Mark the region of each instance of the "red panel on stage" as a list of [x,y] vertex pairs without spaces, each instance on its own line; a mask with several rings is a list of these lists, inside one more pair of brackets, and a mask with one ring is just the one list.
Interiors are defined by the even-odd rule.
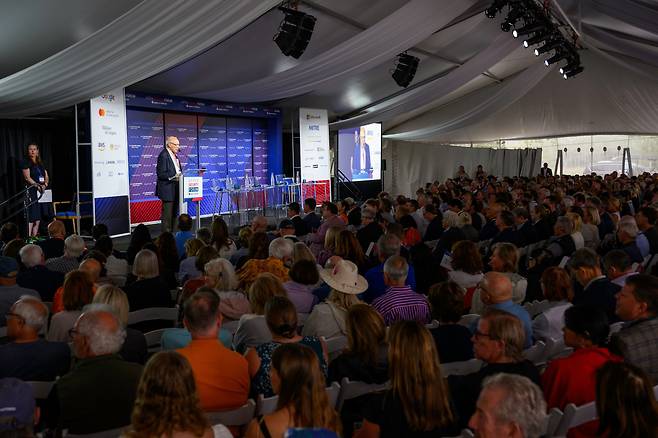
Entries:
[[311,198],[315,199],[318,205],[326,201],[331,201],[330,180],[323,180],[309,183],[302,183],[301,191],[302,193],[301,199]]
[[161,200],[151,200],[149,201],[130,202],[130,206],[131,224],[137,224],[147,222],[159,221],[161,213]]

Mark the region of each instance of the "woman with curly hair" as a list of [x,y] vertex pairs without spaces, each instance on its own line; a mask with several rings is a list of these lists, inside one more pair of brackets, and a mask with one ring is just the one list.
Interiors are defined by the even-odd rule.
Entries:
[[213,220],[211,228],[212,236],[212,241],[211,245],[216,248],[221,258],[229,259],[237,251],[237,247],[233,240],[229,239],[229,233],[227,223],[220,217],[218,217]]
[[273,390],[279,397],[276,411],[270,415],[260,416],[251,422],[245,435],[248,438],[273,437],[283,437],[285,432],[290,428],[323,428],[338,433],[342,432],[339,416],[330,403],[325,388],[325,378],[320,369],[319,362],[317,355],[312,349],[304,345],[295,343],[288,343],[280,346],[273,352],[271,362],[271,378]]
[[178,353],[174,352],[159,352],[152,357],[146,365],[140,380],[133,410],[130,429],[123,436],[127,438],[159,438],[164,436],[168,437],[193,438],[227,438],[232,436],[228,429],[221,425],[211,428],[205,415],[201,408],[192,369],[187,359]]

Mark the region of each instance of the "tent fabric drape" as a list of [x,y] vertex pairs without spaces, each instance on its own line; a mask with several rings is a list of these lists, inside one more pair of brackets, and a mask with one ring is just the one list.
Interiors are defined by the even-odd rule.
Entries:
[[468,96],[455,104],[450,104],[447,111],[430,112],[416,120],[406,122],[392,130],[387,132],[384,138],[402,140],[416,140],[430,137],[437,134],[456,130],[483,120],[505,109],[524,96],[533,88],[550,72],[554,71],[553,66],[547,68],[541,63],[537,62],[512,78],[506,80],[501,84],[493,85],[490,89],[487,97],[483,97],[479,94]]
[[389,120],[425,105],[427,105],[466,84],[497,63],[518,48],[518,42],[503,33],[493,40],[491,44],[474,56],[461,66],[452,70],[447,74],[419,87],[410,90],[397,97],[388,100],[373,107],[365,114],[336,122],[330,125],[332,129],[341,129],[347,127],[357,126],[382,120]]
[[467,172],[472,175],[476,169],[477,165],[482,164],[487,173],[498,176],[534,176],[538,174],[541,166],[541,149],[507,149],[469,148],[443,145],[434,143],[423,143],[390,140],[386,142],[385,148],[391,148],[391,160],[390,183],[386,188],[392,193],[412,196],[419,187],[424,187],[425,183],[437,180],[441,181],[453,177],[458,166],[463,164]]
[[0,117],[17,117],[36,114],[62,108],[88,99],[115,88],[128,86],[176,65],[229,37],[278,4],[279,0],[175,0],[171,1],[145,0],[125,14],[85,39],[39,63],[0,80]]
[[221,90],[190,90],[195,97],[216,99],[234,102],[257,102],[276,100],[301,95],[317,89],[327,82],[366,71],[383,63],[392,61],[395,56],[427,38],[467,10],[474,4],[474,0],[411,0],[392,14],[350,39],[326,51],[319,55],[285,71],[245,84]]

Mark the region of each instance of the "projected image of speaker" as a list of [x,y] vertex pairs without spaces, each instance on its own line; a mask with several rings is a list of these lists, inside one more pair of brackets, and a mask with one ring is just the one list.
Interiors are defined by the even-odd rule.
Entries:
[[395,70],[392,74],[393,78],[398,85],[405,88],[411,83],[416,73],[420,60],[419,58],[406,53],[398,54],[397,62]]
[[368,125],[340,130],[338,140],[339,169],[346,177],[349,181],[362,181],[377,180],[381,179],[381,123],[374,123]]
[[280,25],[277,33],[273,39],[285,56],[291,56],[297,60],[303,54],[309,43],[315,26],[316,18],[306,13],[281,6],[278,9],[284,12],[285,16]]

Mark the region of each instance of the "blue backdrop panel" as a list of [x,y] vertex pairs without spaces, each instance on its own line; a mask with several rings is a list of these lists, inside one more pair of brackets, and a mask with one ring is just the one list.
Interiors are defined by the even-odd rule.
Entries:
[[199,150],[199,163],[201,168],[207,168],[204,177],[204,197],[201,203],[201,214],[206,215],[228,210],[228,196],[220,197],[216,199],[215,192],[212,192],[213,180],[218,187],[220,185],[219,179],[225,179],[227,174],[227,154],[226,139],[227,135],[226,126],[226,119],[222,117],[202,116],[198,116]]
[[[165,138],[169,136],[175,136],[179,139],[180,147],[178,157],[183,170],[199,168],[198,157],[197,119],[196,115],[165,113]],[[196,216],[195,206],[193,202],[188,202],[188,214]]]
[[102,223],[107,225],[110,235],[116,235],[130,233],[129,207],[128,196],[114,196],[116,197],[95,198],[95,211],[96,223]]
[[252,120],[240,118],[227,118],[227,153],[228,175],[233,182],[238,181],[243,186],[245,173],[253,177],[252,168]]
[[269,184],[268,147],[269,138],[268,140],[269,131],[267,120],[253,120],[253,129],[252,133],[253,139],[253,173],[258,183],[262,185]]

